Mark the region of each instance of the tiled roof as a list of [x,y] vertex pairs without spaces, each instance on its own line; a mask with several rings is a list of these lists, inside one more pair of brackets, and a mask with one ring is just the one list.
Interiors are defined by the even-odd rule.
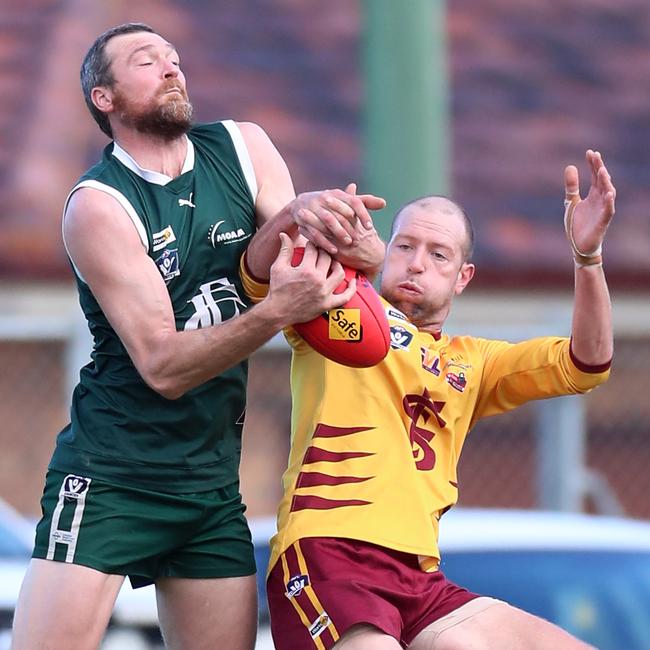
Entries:
[[[50,58],[60,55],[51,45],[66,34],[64,23],[76,18],[69,6],[83,1],[29,0],[13,23],[0,20],[0,61],[16,63],[0,66],[3,90],[0,100],[0,199],[6,208],[0,215],[4,236],[0,240],[0,275],[65,276],[69,273],[59,236],[60,209],[67,190],[84,167],[97,157],[105,141],[83,110],[76,80],[79,63],[93,36],[114,23],[130,20],[148,21],[178,47],[199,120],[226,118],[255,121],[266,129],[289,164],[298,191],[339,185],[362,176],[360,146],[363,89],[358,59],[362,24],[361,3],[344,0],[279,0],[221,3],[218,11],[210,0],[182,3],[142,0],[136,12],[123,7],[97,16],[86,36],[71,45],[55,67]],[[570,264],[561,224],[562,170],[567,163],[581,163],[586,147],[603,151],[618,188],[617,217],[606,242],[607,269],[622,276],[640,272],[650,277],[650,224],[645,211],[650,198],[650,105],[646,91],[650,73],[650,6],[646,0],[579,0],[548,3],[537,0],[455,0],[448,4],[448,32],[452,111],[452,192],[473,217],[478,235],[477,258],[485,277],[512,277],[512,272],[569,270]],[[42,155],[25,168],[30,133],[44,124]],[[54,69],[64,69],[62,83],[48,86],[53,101],[43,101],[44,75]],[[56,95],[57,87],[65,87],[67,94]],[[382,188],[366,188],[380,195]]]

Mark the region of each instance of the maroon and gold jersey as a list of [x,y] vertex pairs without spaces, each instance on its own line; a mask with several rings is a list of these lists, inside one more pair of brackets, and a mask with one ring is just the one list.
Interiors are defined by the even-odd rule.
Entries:
[[458,500],[457,463],[468,432],[480,418],[505,412],[531,400],[588,391],[607,379],[610,366],[586,367],[571,354],[569,338],[543,337],[517,343],[463,336],[434,335],[420,331],[399,311],[384,301],[391,332],[391,348],[384,361],[371,368],[353,368],[337,364],[318,354],[292,330],[285,332],[292,348],[291,385],[293,403],[290,458],[283,480],[284,495],[278,513],[278,532],[271,541],[271,569],[283,551],[299,539],[316,536],[357,539],[420,556],[422,570],[434,570],[439,566],[438,523],[440,516]]

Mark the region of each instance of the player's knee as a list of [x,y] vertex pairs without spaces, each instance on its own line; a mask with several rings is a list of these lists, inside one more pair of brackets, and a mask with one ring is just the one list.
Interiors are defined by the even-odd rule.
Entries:
[[530,648],[532,650],[593,650],[590,646],[572,636],[564,630],[538,617],[504,603],[498,603],[444,629],[427,629],[417,637],[411,646],[411,650],[464,650],[468,648],[475,650],[488,650],[505,647]]

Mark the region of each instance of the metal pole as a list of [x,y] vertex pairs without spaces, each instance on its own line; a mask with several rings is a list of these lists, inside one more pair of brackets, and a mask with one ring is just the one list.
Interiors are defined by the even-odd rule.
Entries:
[[585,493],[585,448],[586,430],[584,401],[581,396],[566,396],[538,402],[538,474],[539,506],[544,509],[578,512],[582,510]]
[[364,0],[364,22],[363,63],[366,85],[365,101],[364,186],[362,190],[381,195],[387,199],[388,207],[376,216],[375,221],[381,235],[387,239],[392,216],[402,204],[421,195],[433,193],[443,194],[448,191],[449,118],[445,28],[445,0]]

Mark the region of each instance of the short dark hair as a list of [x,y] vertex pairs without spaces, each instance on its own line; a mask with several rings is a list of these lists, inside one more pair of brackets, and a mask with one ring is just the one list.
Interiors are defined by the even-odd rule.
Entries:
[[108,117],[94,105],[91,94],[93,89],[98,86],[112,86],[114,82],[111,70],[111,62],[107,57],[105,51],[107,43],[114,37],[126,34],[141,32],[157,33],[154,29],[143,23],[126,23],[107,30],[98,37],[88,51],[82,63],[80,74],[81,86],[86,104],[92,116],[103,132],[112,140],[113,134]]
[[464,209],[457,203],[446,196],[442,195],[431,194],[422,196],[412,200],[401,206],[394,216],[391,226],[390,239],[392,239],[396,230],[399,218],[405,210],[413,206],[418,206],[424,208],[429,207],[433,199],[443,199],[450,203],[461,217],[465,226],[466,234],[466,240],[464,248],[464,262],[469,262],[473,256],[475,238],[473,226],[470,219]]

